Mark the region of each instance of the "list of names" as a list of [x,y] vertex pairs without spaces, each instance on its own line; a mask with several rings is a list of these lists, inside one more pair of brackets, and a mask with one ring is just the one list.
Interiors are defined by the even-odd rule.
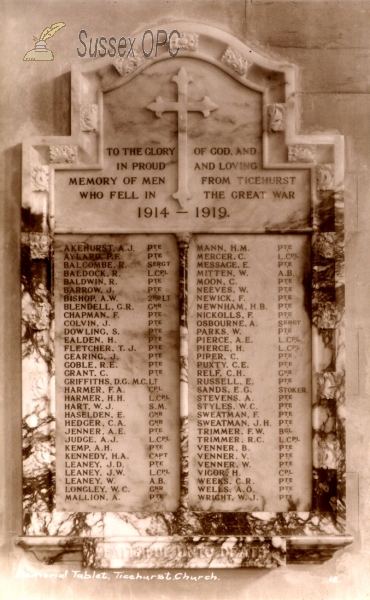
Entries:
[[194,238],[190,251],[189,264],[194,277],[190,279],[190,333],[190,406],[189,410],[190,502],[194,510],[225,510],[264,511],[308,510],[310,499],[310,418],[311,343],[309,316],[305,309],[304,269],[308,256],[308,241],[306,236],[200,235]]
[[55,257],[56,287],[57,439],[57,504],[61,509],[78,511],[103,510],[176,510],[179,500],[179,444],[178,291],[178,265],[176,244],[171,236],[123,235],[67,236],[57,236]]

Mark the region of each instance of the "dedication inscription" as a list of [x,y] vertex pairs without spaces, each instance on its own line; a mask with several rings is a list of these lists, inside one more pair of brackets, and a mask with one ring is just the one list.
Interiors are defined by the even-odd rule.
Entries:
[[[65,168],[56,172],[55,232],[145,232],[224,231],[309,230],[311,222],[310,172],[299,162],[284,170],[272,168],[264,170],[263,141],[261,130],[263,126],[262,94],[245,86],[214,66],[201,62],[187,61],[179,56],[176,60],[151,64],[136,77],[130,77],[124,86],[113,87],[106,73],[102,81],[108,88],[104,96],[104,145],[101,149],[104,162],[101,169],[87,172],[76,165],[73,171]],[[288,148],[278,147],[277,160],[287,162]]]
[[96,568],[147,567],[272,567],[289,562],[321,562],[352,540],[345,533],[344,384],[343,138],[337,134],[298,135],[295,117],[295,67],[260,55],[227,33],[195,23],[179,25],[178,55],[172,59],[164,44],[154,56],[111,60],[109,56],[75,66],[72,73],[72,136],[37,139],[24,145],[23,316],[24,537],[19,542],[53,561],[67,552],[82,553],[84,564]]

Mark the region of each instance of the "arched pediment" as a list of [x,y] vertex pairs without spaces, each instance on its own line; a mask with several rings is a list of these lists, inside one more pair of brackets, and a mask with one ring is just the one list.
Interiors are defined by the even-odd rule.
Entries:
[[[34,140],[29,156],[35,178],[45,177],[50,165],[53,170],[102,168],[104,161],[104,136],[103,131],[105,100],[111,92],[127,88],[141,76],[149,82],[151,72],[168,72],[172,78],[182,65],[191,70],[191,65],[202,65],[205,70],[217,72],[226,79],[240,85],[240,90],[260,94],[261,101],[260,118],[261,168],[268,169],[311,170],[311,203],[314,208],[320,203],[320,192],[341,191],[343,183],[344,162],[343,139],[341,135],[324,133],[303,136],[299,132],[299,106],[297,90],[298,72],[295,66],[284,61],[279,61],[251,47],[225,31],[197,23],[183,22],[162,24],[161,29],[171,41],[163,44],[164,33],[160,39],[161,43],[156,52],[155,45],[152,50],[141,43],[147,33],[143,30],[134,35],[136,40],[130,53],[128,43],[125,56],[118,56],[118,44],[115,50],[115,56],[89,59],[87,54],[72,66],[72,91],[71,136]],[[140,104],[140,97],[133,95],[126,102],[133,115]],[[39,202],[40,194],[36,193],[34,206],[37,211],[44,210]],[[24,184],[28,190],[29,180],[24,178]],[[226,98],[229,84],[224,84]],[[155,95],[147,104],[155,101]],[[25,150],[26,167],[28,157]]]

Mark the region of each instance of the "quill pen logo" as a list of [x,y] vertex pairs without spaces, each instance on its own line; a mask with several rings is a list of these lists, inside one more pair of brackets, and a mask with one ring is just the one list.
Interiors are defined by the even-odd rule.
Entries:
[[65,27],[65,23],[59,22],[45,28],[38,39],[34,37],[35,43],[35,47],[31,50],[26,53],[23,59],[25,61],[49,61],[54,60],[54,56],[51,50],[46,49],[46,40],[54,36],[61,28]]

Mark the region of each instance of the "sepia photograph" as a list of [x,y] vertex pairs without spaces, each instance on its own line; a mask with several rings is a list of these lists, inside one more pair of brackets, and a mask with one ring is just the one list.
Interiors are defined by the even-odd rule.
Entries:
[[33,0],[3,0],[0,49],[1,237],[0,598],[26,600],[173,600],[370,600],[370,377],[370,270],[370,0]]

